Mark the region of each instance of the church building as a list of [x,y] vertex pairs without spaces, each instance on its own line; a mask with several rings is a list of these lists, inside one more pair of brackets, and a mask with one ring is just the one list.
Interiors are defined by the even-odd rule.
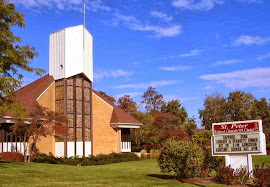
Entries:
[[[20,89],[14,93],[14,97],[25,107],[27,112],[30,112],[35,102],[51,110],[59,112],[68,117],[69,121],[68,126],[69,128],[67,137],[61,139],[51,136],[41,137],[37,144],[39,151],[46,154],[52,153],[55,157],[87,156],[91,155],[127,152],[131,152],[130,129],[139,128],[142,124],[137,120],[94,90],[92,89],[93,79],[93,37],[83,25],[63,29],[53,33],[50,35],[49,66],[49,74],[39,79]],[[12,117],[7,115],[0,118],[0,152],[7,152],[14,151],[23,153],[23,145],[21,137],[11,134],[9,128],[13,124]]]

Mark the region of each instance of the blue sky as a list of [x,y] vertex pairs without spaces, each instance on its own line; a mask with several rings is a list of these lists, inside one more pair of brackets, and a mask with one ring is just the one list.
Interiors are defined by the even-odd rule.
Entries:
[[[13,0],[18,11],[23,12],[27,26],[25,29],[14,28],[14,32],[22,38],[24,43],[30,43],[41,54],[31,64],[36,67],[42,67],[48,71],[49,57],[49,34],[66,27],[82,24],[83,20],[82,9],[85,2],[87,7],[86,26],[94,38],[94,89],[104,91],[108,94],[117,97],[128,93],[139,103],[142,95],[148,86],[153,86],[163,95],[166,101],[173,99],[180,99],[181,103],[186,107],[190,116],[198,117],[198,109],[202,109],[205,96],[217,92],[221,93],[226,96],[232,91],[241,90],[251,93],[258,98],[263,97],[269,98],[270,90],[270,1],[260,0],[127,0]],[[29,83],[38,78],[31,74],[25,74],[25,84]]]

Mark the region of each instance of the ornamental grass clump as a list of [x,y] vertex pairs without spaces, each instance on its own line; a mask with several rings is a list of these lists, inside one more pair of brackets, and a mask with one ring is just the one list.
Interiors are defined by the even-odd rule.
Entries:
[[158,159],[160,155],[160,150],[156,149],[151,149],[149,153],[150,160],[151,159]]
[[201,167],[203,163],[203,159],[204,157],[202,148],[195,144],[192,144],[191,142],[179,140],[180,141],[171,140],[169,140],[165,142],[164,146],[161,150],[161,153],[158,160],[158,164],[160,168],[163,173],[173,173],[179,178],[192,177],[196,177],[200,176],[201,171]]

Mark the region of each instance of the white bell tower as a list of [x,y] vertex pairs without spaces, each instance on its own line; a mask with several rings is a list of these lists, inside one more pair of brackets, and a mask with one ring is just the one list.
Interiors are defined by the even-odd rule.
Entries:
[[49,65],[49,75],[53,76],[55,80],[66,78],[79,74],[83,74],[93,83],[93,37],[82,24],[77,26],[69,27],[50,34]]

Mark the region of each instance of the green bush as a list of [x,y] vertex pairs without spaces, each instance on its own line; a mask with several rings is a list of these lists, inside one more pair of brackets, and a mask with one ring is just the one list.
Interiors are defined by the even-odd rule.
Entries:
[[136,154],[132,153],[112,153],[107,155],[103,154],[100,154],[95,156],[85,157],[75,157],[67,158],[65,157],[57,158],[51,155],[47,156],[48,155],[42,155],[34,160],[34,162],[42,163],[59,164],[67,165],[82,166],[98,165],[102,165],[114,163],[122,162],[139,160],[139,158]]
[[190,142],[181,141],[169,140],[165,142],[164,146],[161,150],[161,152],[160,156],[158,160],[159,167],[160,167],[162,172],[165,173],[173,172],[178,178],[187,177],[196,177],[200,176],[201,168],[203,161],[204,157],[203,156],[203,152],[202,148]]
[[265,187],[270,185],[270,166],[264,167],[264,164],[262,164],[260,168],[257,164],[253,170],[253,177],[254,177],[253,181],[256,186],[261,186]]
[[199,131],[194,134],[192,138],[192,140],[193,144],[197,144],[198,146],[202,147],[204,156],[203,164],[201,170],[201,177],[207,177],[213,170],[217,171],[218,168],[225,165],[225,161],[224,157],[214,157],[212,156],[211,147],[211,141],[212,131],[210,130],[202,130],[204,131]]

